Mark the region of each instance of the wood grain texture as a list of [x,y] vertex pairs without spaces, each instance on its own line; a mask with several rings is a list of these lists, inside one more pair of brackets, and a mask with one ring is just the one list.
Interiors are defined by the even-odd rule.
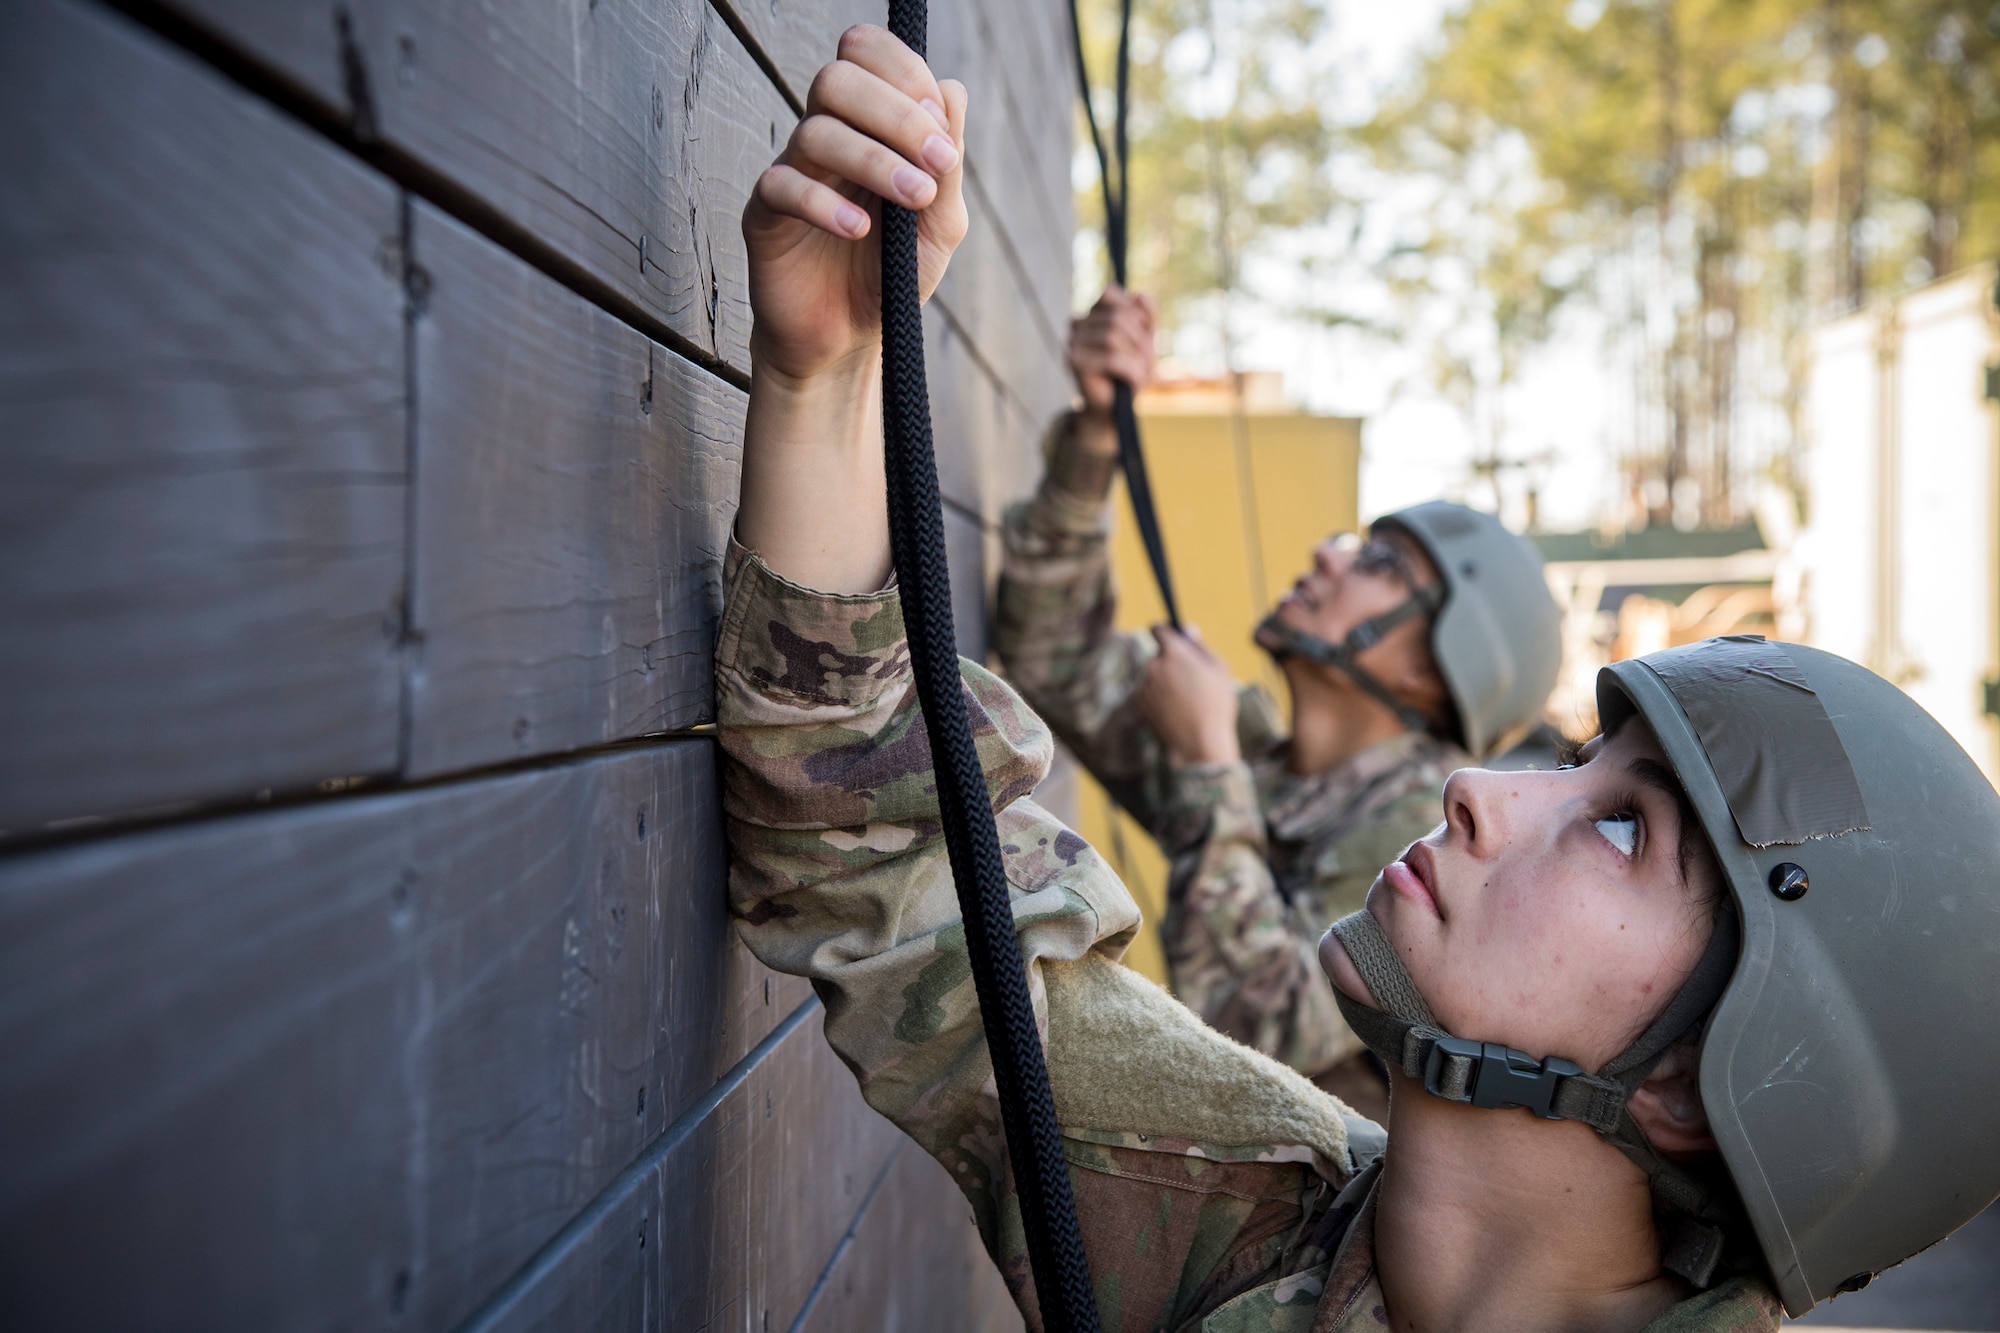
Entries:
[[404,519],[403,345],[397,195],[385,182],[146,33],[93,5],[24,0],[0,10],[0,171],[8,186],[0,235],[0,565],[0,829],[15,832],[60,819],[310,785],[327,777],[386,771],[396,763]]
[[898,1130],[864,1104],[852,1076],[824,1040],[817,1010],[777,1044],[696,1122],[675,1128],[641,1165],[595,1202],[583,1220],[468,1326],[467,1333],[500,1333],[546,1329],[674,1330],[712,1328],[787,1330],[837,1247],[881,1168],[902,1139]]
[[1066,398],[1039,405],[1019,394],[986,359],[984,351],[942,303],[934,301],[925,316],[926,352],[941,489],[947,498],[994,524],[1009,503],[1030,493],[1042,467],[1041,438],[1047,423]]
[[414,623],[421,640],[413,676],[409,775],[422,776],[712,721],[712,645],[721,604],[720,567],[734,515],[745,395],[660,347],[446,217],[422,206],[415,215],[413,253],[428,282],[428,299],[417,333],[417,482]]
[[981,181],[969,178],[968,195],[971,228],[934,301],[977,348],[989,374],[1040,418],[1067,405],[1072,393],[1063,352],[1068,329],[1069,265],[1052,273],[1025,269],[1004,229],[994,223],[999,210],[989,199]]
[[421,194],[476,222],[607,302],[627,303],[706,354],[746,371],[749,323],[745,262],[738,220],[749,189],[793,123],[786,103],[714,10],[696,0],[640,5],[574,0],[339,0],[308,5],[306,22],[275,0],[168,0],[169,7],[247,58],[274,71],[343,123],[367,151],[384,153]]
[[[886,21],[886,0],[715,0],[715,8],[727,14],[734,26],[744,31],[777,72],[782,90],[801,106],[805,104],[812,78],[819,68],[835,58],[838,36],[853,24],[883,25]],[[934,13],[944,5],[933,6]]]
[[925,1333],[946,1329],[971,1333],[1019,1333],[1024,1323],[995,1266],[985,1252],[966,1201],[942,1167],[910,1142],[900,1145],[817,1286],[812,1303],[791,1326],[795,1333]]
[[[406,1320],[411,1327],[446,1328],[470,1312],[800,1001],[804,987],[788,978],[769,986],[726,922],[714,745],[694,739],[507,777],[158,830],[0,860],[0,1142],[0,1326],[311,1329]],[[676,1195],[682,1215],[701,1212],[700,1194]],[[104,1281],[105,1255],[118,1255],[118,1281]]]
[[[1068,173],[1050,170],[1055,161],[1068,162],[1075,107],[1065,8],[1044,0],[1015,5],[995,0],[963,0],[933,8],[931,52],[936,69],[964,78],[976,109],[968,118],[969,189],[975,201],[989,205],[1020,288],[1021,313],[1058,332],[1068,314],[1073,215]],[[1059,45],[1050,40],[1058,27],[1062,34]]]
[[[0,334],[0,434],[29,442],[0,462],[0,554],[27,576],[0,582],[0,826],[306,786],[326,777],[435,778],[706,721],[719,562],[734,490],[743,396],[721,380],[747,368],[748,306],[737,214],[793,114],[724,19],[739,21],[789,81],[823,63],[846,21],[881,18],[879,0],[665,0],[126,0],[157,32],[76,0],[22,0],[0,14],[0,169],[28,187],[0,206]],[[948,1180],[868,1108],[822,1037],[807,985],[756,965],[727,924],[712,741],[637,744],[534,770],[307,802],[0,857],[0,1327],[483,1327],[1018,1328]],[[1068,396],[1059,349],[1069,298],[1069,74],[1058,3],[937,0],[932,52],[972,87],[973,233],[928,320],[961,650],[983,658],[999,508],[1034,483],[1042,419]]]
[[979,525],[952,508],[944,511],[944,529],[951,574],[954,624],[959,654],[980,663],[987,660],[989,637],[985,609],[990,603],[998,571],[999,547],[997,534]]

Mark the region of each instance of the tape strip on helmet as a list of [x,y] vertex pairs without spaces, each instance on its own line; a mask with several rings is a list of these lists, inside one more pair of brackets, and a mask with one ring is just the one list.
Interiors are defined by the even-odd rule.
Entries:
[[[1757,636],[1728,636],[1647,656],[1643,663],[1663,681],[1692,724],[1745,843],[1759,848],[1800,843],[1870,828],[1870,819],[1850,759],[1821,701],[1782,646]],[[1631,713],[1628,700],[1625,713],[1603,718],[1607,735]]]

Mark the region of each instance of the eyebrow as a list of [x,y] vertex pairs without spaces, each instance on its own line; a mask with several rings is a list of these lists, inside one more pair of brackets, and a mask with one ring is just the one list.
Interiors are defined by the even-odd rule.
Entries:
[[1699,849],[1694,839],[1700,836],[1698,818],[1683,786],[1672,769],[1656,760],[1642,757],[1631,761],[1627,771],[1638,781],[1673,798],[1678,811],[1679,827],[1677,854],[1677,868],[1683,888],[1689,884],[1691,867]]

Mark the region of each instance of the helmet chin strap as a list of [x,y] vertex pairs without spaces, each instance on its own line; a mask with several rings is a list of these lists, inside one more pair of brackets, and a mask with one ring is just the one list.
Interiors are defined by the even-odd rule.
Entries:
[[1404,726],[1415,732],[1430,732],[1438,724],[1418,709],[1397,697],[1383,682],[1359,663],[1358,655],[1382,640],[1391,630],[1414,617],[1434,615],[1445,600],[1440,586],[1419,589],[1397,607],[1355,626],[1338,645],[1302,632],[1283,622],[1275,609],[1258,625],[1257,636],[1276,657],[1297,656],[1340,671],[1366,693],[1394,713]]
[[1718,911],[1709,943],[1679,992],[1643,1034],[1594,1074],[1561,1057],[1538,1058],[1501,1044],[1457,1038],[1443,1029],[1374,916],[1364,908],[1330,926],[1380,1007],[1372,1009],[1335,988],[1336,1001],[1351,1028],[1381,1060],[1400,1069],[1430,1096],[1475,1107],[1525,1110],[1543,1119],[1585,1122],[1647,1172],[1656,1204],[1665,1212],[1663,1265],[1701,1289],[1709,1285],[1723,1250],[1724,1226],[1734,1220],[1725,1195],[1658,1154],[1627,1110],[1627,1104],[1671,1046],[1699,1025],[1724,990],[1737,961],[1739,931],[1733,911]]

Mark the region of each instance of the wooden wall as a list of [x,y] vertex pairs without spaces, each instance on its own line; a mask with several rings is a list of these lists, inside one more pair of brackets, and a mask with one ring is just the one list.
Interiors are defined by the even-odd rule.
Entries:
[[[1016,1321],[948,1180],[868,1109],[823,1041],[810,988],[760,968],[735,941],[726,918],[709,664],[749,366],[740,208],[842,27],[878,10],[849,0],[12,0],[0,14],[0,920],[0,1324],[10,1329],[1008,1328]],[[1058,0],[933,0],[932,59],[971,87],[971,234],[927,320],[964,648],[978,655],[998,510],[1033,482],[1038,426],[1066,397],[1059,338],[1069,298],[1071,69]]]

